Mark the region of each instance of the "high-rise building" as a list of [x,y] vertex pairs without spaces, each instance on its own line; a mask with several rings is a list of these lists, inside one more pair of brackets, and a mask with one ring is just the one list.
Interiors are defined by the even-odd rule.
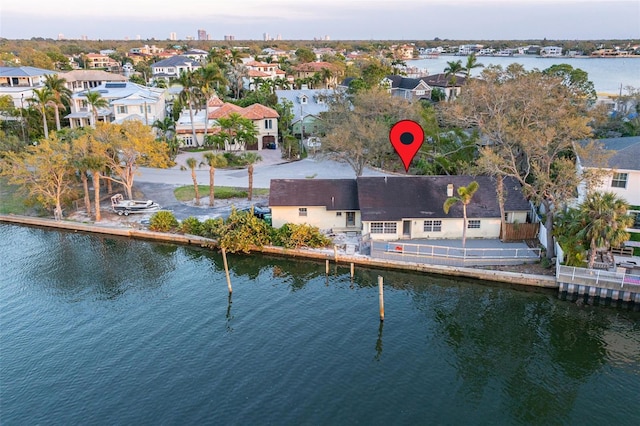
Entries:
[[206,41],[207,39],[207,34],[206,30],[202,29],[198,29],[197,34],[197,39],[201,41]]
[[86,41],[88,40],[88,36],[86,35],[81,35],[81,40]]
[[64,34],[60,33],[58,35],[58,40],[64,40]]
[[277,42],[278,41],[281,41],[282,39],[281,33],[280,35],[279,33],[276,37]]
[[224,35],[224,40],[227,41],[233,41],[235,40],[235,36],[233,35]]
[[141,40],[141,36],[140,35],[136,35],[136,40]]
[[263,35],[263,39],[264,41],[268,41],[270,40],[269,33],[265,32]]
[[170,32],[169,39],[172,41],[176,41],[177,39],[177,33],[175,32]]

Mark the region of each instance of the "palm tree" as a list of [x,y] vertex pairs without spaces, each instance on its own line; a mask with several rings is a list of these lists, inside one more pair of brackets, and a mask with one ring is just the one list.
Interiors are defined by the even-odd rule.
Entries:
[[461,60],[447,62],[448,67],[445,67],[444,72],[446,77],[450,78],[450,81],[454,86],[457,82],[457,75],[461,73],[465,69],[462,65]]
[[209,192],[209,206],[213,207],[214,203],[214,199],[215,193],[214,189],[215,169],[218,167],[223,167],[227,165],[227,159],[221,154],[217,154],[212,152],[208,152],[204,154],[205,162],[209,167],[209,175],[210,179]]
[[109,101],[103,97],[99,92],[95,91],[93,92],[88,89],[85,95],[87,104],[91,107],[92,113],[91,117],[92,121],[91,126],[94,127],[96,123],[98,114],[98,108],[107,108],[109,105]]
[[195,79],[199,90],[202,94],[204,98],[205,118],[205,123],[203,141],[206,142],[208,130],[208,102],[213,95],[217,93],[217,89],[220,84],[226,84],[226,80],[219,67],[215,64],[210,64],[205,67],[199,68],[196,72]]
[[254,163],[263,160],[258,154],[252,152],[248,152],[243,155],[244,160],[248,163],[248,200],[251,201],[252,199],[253,181],[254,167]]
[[627,202],[612,192],[591,192],[580,206],[580,211],[585,221],[586,225],[579,233],[585,240],[589,242],[589,253],[588,268],[593,268],[596,258],[597,252],[607,252],[610,261],[612,261],[611,251],[611,247],[617,247],[621,245],[629,239],[629,233],[625,230],[632,225],[633,221],[632,217],[627,214],[628,206]]
[[458,202],[462,203],[463,209],[463,232],[462,247],[464,248],[466,244],[467,215],[467,205],[470,204],[472,198],[475,193],[478,189],[479,185],[476,181],[472,181],[470,184],[465,187],[463,186],[458,187],[457,191],[458,193],[458,197],[450,197],[444,202],[443,209],[446,215],[448,214],[451,207]]
[[477,62],[477,58],[474,52],[471,55],[467,56],[467,61],[465,67],[464,65],[464,69],[466,72],[466,77],[469,78],[472,69],[484,67],[484,65],[480,63]]
[[56,127],[57,131],[60,131],[61,127],[60,122],[59,108],[67,109],[66,108],[63,101],[69,102],[72,94],[71,90],[66,87],[66,80],[63,78],[59,78],[57,74],[55,75],[45,75],[45,86],[52,94],[55,101],[53,105],[55,109]]
[[196,174],[195,170],[198,165],[198,163],[196,159],[192,157],[190,157],[186,159],[186,163],[188,167],[189,167],[191,171],[191,175],[194,187],[195,197],[195,205],[200,205],[200,200],[199,191]]
[[173,142],[177,141],[176,140],[175,133],[175,123],[170,116],[166,116],[161,120],[156,120],[152,125],[152,127],[158,130],[160,134],[161,139],[168,145],[169,149],[169,155],[173,160],[177,154],[178,144]]
[[193,112],[193,108],[194,104],[197,99],[197,87],[194,80],[194,76],[193,72],[181,72],[180,76],[174,81],[183,87],[180,93],[180,100],[187,105],[189,109],[190,119],[192,130],[193,143],[198,145]]
[[43,126],[44,136],[47,140],[49,136],[48,127],[46,113],[46,107],[56,101],[51,92],[46,86],[42,88],[33,90],[34,96],[28,100],[34,104],[37,105],[40,110],[43,120]]

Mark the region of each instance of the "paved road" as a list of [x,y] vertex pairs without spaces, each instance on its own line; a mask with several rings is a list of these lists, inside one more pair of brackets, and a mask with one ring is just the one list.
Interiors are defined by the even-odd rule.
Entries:
[[[204,200],[200,207],[177,201],[173,195],[175,187],[193,184],[190,170],[180,170],[186,163],[187,158],[192,157],[201,162],[203,153],[184,153],[179,155],[173,168],[168,169],[140,168],[140,175],[135,178],[135,188],[144,194],[145,198],[155,200],[165,209],[171,210],[179,220],[192,216],[196,217],[202,221],[208,218],[227,217],[231,210],[231,202],[216,201],[214,207],[208,207],[208,198]],[[264,159],[254,165],[254,188],[269,188],[271,179],[348,178],[355,178],[355,173],[351,167],[346,164],[318,158],[309,158],[298,161],[288,162],[282,159],[280,150],[264,150],[257,153]],[[246,168],[233,170],[220,169],[215,171],[215,185],[244,188],[248,187],[248,173]],[[250,206],[254,203],[267,206],[268,200],[259,198],[250,202],[246,200],[234,200],[232,204],[235,208],[240,209]],[[200,184],[209,185],[209,173],[207,165],[196,171],[197,180]],[[369,169],[365,169],[363,176],[382,176],[384,173]]]

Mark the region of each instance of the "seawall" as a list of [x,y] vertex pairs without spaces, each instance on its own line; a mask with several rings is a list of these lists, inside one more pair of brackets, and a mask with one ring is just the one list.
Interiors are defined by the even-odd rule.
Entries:
[[[402,270],[461,277],[519,285],[557,289],[558,287],[555,277],[520,273],[441,265],[433,265],[376,259],[361,255],[349,255],[336,251],[301,249],[289,249],[272,246],[256,247],[253,251],[290,258],[295,257],[363,266],[373,268]],[[147,230],[104,225],[99,225],[62,220],[56,221],[52,219],[15,215],[0,215],[0,223],[7,223],[66,230],[71,231],[104,234],[148,240],[206,247],[216,244],[215,240],[197,236],[190,235],[156,232]]]

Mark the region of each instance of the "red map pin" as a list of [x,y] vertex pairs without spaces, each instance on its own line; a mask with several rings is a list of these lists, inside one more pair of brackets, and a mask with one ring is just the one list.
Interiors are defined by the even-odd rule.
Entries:
[[402,120],[393,125],[389,134],[389,138],[392,145],[402,161],[406,172],[408,172],[410,164],[423,143],[424,139],[424,132],[422,128],[417,122],[410,120]]

